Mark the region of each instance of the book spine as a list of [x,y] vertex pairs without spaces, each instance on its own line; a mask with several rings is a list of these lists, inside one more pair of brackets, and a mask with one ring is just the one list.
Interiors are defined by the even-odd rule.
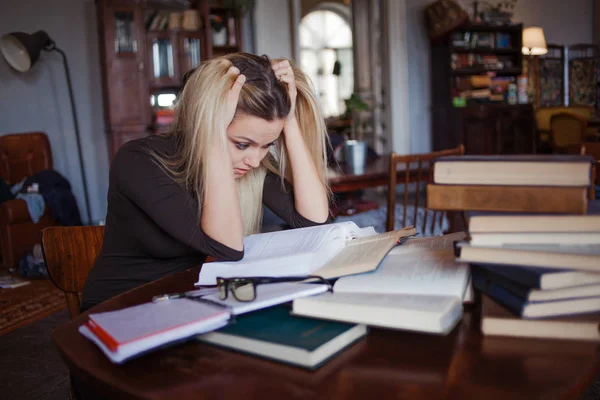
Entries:
[[524,301],[528,301],[530,292],[529,288],[518,283],[510,280],[504,276],[496,274],[490,269],[482,269],[472,265],[472,275],[474,280],[476,278],[481,280],[485,280],[500,286],[504,289],[510,292]]
[[523,314],[525,306],[528,303],[521,298],[495,283],[480,276],[476,277],[475,274],[472,279],[472,282],[475,289],[488,295],[488,296],[507,308],[514,313],[521,317]]
[[476,185],[471,186],[465,185],[444,185],[428,184],[427,189],[427,208],[437,210],[445,210],[462,211],[466,210],[539,213],[562,213],[585,214],[587,207],[587,188],[555,187],[480,186]]
[[498,267],[493,265],[485,264],[472,263],[471,266],[480,270],[490,271],[492,274],[501,276],[523,286],[534,289],[541,289],[541,275],[530,269],[524,268],[518,266]]
[[90,331],[112,352],[116,352],[119,348],[119,344],[114,338],[98,325],[91,320],[87,320],[89,321],[85,324]]

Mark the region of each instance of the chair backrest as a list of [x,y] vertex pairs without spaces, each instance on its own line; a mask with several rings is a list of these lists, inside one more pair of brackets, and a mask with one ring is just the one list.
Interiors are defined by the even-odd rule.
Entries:
[[564,113],[575,114],[580,116],[587,120],[591,117],[594,110],[592,107],[586,106],[552,106],[550,107],[540,107],[536,109],[535,113],[536,125],[538,130],[548,132],[550,131],[550,125],[552,116],[560,113]]
[[57,287],[64,292],[68,310],[71,318],[80,314],[80,294],[103,244],[104,226],[59,226],[45,228],[42,232],[42,246],[44,257],[50,278]]
[[574,152],[570,149],[578,149],[585,140],[587,125],[587,120],[579,115],[565,112],[553,115],[550,122],[551,140],[552,146],[555,152]]
[[[409,199],[409,184],[414,183],[415,187],[414,212],[413,219],[417,224],[417,216],[419,205],[425,203],[420,201],[421,189],[422,189],[421,182],[423,186],[432,181],[433,173],[433,161],[438,158],[443,156],[458,155],[464,155],[464,147],[461,143],[457,148],[428,153],[408,155],[400,155],[393,153],[390,158],[389,172],[388,195],[386,226],[386,230],[390,231],[394,229],[395,215],[396,191],[396,187],[399,182],[404,184],[403,221],[407,221],[406,217]],[[415,226],[418,231],[424,232],[427,225],[427,213],[425,213],[422,223],[422,227]],[[397,179],[399,164],[403,164],[404,179],[400,182]],[[431,225],[435,226],[437,214],[434,210]],[[440,212],[440,218],[444,214]]]
[[8,185],[12,185],[20,182],[25,178],[43,170],[52,169],[53,163],[50,145],[47,135],[44,133],[37,132],[35,133],[27,133],[11,134],[0,136],[0,175]]

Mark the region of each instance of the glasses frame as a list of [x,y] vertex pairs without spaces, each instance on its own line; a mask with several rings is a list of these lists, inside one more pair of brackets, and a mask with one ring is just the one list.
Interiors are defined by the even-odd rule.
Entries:
[[[219,299],[223,301],[227,299],[230,291],[235,299],[240,302],[253,302],[256,298],[257,290],[257,286],[261,284],[265,284],[287,282],[299,282],[307,280],[318,280],[320,283],[328,285],[328,291],[334,291],[331,283],[323,277],[315,275],[309,275],[307,276],[272,277],[232,277],[228,278],[220,277],[216,277]],[[243,283],[252,284],[253,294],[252,299],[247,300],[239,298],[236,294],[236,290],[232,287],[232,283]],[[225,287],[225,291],[221,291],[221,287]],[[313,284],[318,282],[309,282]]]

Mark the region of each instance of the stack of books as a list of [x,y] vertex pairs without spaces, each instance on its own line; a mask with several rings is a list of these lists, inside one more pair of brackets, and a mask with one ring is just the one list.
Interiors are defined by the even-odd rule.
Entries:
[[600,215],[588,214],[587,194],[591,179],[592,159],[582,156],[555,156],[491,157],[480,156],[460,158],[452,157],[441,158],[434,166],[434,183],[428,187],[428,208],[463,210],[469,213],[469,240],[457,244],[458,261],[471,264],[473,286],[481,294],[482,310],[481,326],[483,334],[492,335],[592,340],[600,340]]

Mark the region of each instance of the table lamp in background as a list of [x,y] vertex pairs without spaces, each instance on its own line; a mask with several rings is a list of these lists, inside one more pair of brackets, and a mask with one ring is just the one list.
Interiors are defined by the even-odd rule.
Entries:
[[[529,72],[527,76],[533,80],[533,88],[535,92],[534,96],[534,102],[536,106],[539,104],[539,77],[540,73],[539,68],[539,58],[534,56],[544,55],[548,53],[548,50],[543,29],[537,26],[524,28],[522,35],[522,53],[527,56]],[[531,71],[535,72],[532,75]]]
[[50,51],[56,51],[61,54],[65,70],[73,117],[76,141],[78,150],[79,162],[81,170],[86,210],[87,221],[91,225],[91,218],[87,183],[83,161],[79,129],[67,58],[63,50],[57,47],[55,43],[45,31],[41,30],[32,34],[28,34],[23,32],[14,32],[3,35],[0,39],[0,50],[8,63],[11,67],[20,72],[27,72],[32,68],[39,58],[41,50]]

